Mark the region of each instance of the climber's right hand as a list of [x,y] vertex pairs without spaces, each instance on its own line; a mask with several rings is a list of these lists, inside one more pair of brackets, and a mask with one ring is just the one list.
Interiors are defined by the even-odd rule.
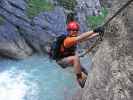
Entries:
[[99,33],[100,36],[103,36],[104,35],[104,31],[105,31],[104,27],[101,26],[96,28],[93,30],[93,32],[98,33]]

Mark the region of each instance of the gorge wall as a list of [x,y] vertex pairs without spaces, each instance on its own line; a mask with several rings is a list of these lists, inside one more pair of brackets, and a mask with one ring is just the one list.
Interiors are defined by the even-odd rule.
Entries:
[[[84,90],[82,100],[132,100],[133,98],[133,45],[132,47],[133,41],[133,1],[132,4],[127,8],[118,16],[113,20],[110,23],[106,28],[106,33],[105,31],[104,39],[98,47],[99,47],[93,58],[93,62],[92,67],[89,73],[86,84]],[[109,18],[115,12],[124,4],[127,2],[124,0],[101,0],[102,4],[106,5],[109,9]]]
[[[67,9],[66,9],[57,2],[61,1],[65,2],[67,1],[59,0],[42,0],[42,4],[41,1],[33,0],[0,0],[0,56],[10,57],[11,58],[20,59],[25,58],[35,53],[39,53],[44,54],[47,43],[50,40],[54,37],[60,34],[64,34],[66,31],[66,25]],[[81,25],[82,26],[81,31],[82,32],[86,31],[89,29],[86,25],[86,15],[91,15],[97,13],[97,12],[100,7],[99,1],[96,5],[95,1],[96,2],[100,0],[76,0],[77,4],[74,9],[77,14],[77,19]],[[37,8],[38,9],[43,9],[44,4],[48,9],[49,5],[45,5],[45,1],[49,1],[53,7],[52,6],[53,9],[49,11],[41,11],[36,13]],[[33,14],[37,14],[31,18],[30,19],[27,13],[27,11],[28,11],[31,10],[30,13]],[[38,4],[29,4],[29,2],[36,3]],[[80,13],[76,12],[80,10]],[[73,2],[70,0],[69,0],[69,1]],[[35,7],[34,9],[32,8]]]

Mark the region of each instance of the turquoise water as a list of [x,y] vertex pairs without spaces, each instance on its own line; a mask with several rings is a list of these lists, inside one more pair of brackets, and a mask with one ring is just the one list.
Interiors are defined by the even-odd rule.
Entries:
[[23,60],[19,61],[5,60],[1,60],[0,63],[0,100],[70,100],[66,98],[68,98],[72,96],[79,88],[79,87],[76,81],[73,68],[71,68],[63,69],[54,62],[49,60],[47,57],[37,56],[33,56],[33,57]]

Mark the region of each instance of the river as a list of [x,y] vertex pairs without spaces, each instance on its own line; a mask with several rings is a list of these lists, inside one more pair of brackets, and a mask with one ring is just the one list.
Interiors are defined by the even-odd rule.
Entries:
[[0,61],[0,100],[66,100],[74,94],[79,88],[79,87],[76,81],[76,77],[75,77],[73,68],[69,67],[70,68],[63,69],[53,61],[49,60],[49,57],[39,56],[36,55],[29,58],[23,60],[15,61],[8,59],[4,60],[4,59]]

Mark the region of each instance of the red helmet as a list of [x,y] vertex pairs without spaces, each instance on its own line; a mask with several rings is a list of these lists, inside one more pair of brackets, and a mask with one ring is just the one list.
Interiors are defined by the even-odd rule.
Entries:
[[79,30],[79,24],[75,21],[71,21],[73,22],[69,22],[67,26],[67,30],[69,31],[70,30]]

